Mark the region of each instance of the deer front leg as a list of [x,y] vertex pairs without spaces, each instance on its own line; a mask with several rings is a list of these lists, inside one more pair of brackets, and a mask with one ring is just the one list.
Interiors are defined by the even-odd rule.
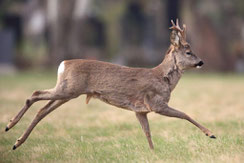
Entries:
[[13,147],[13,151],[14,150],[21,145],[21,144],[25,142],[25,141],[28,137],[34,128],[39,122],[41,120],[47,115],[58,107],[65,103],[66,102],[70,100],[60,100],[54,101],[56,100],[52,100],[48,102],[44,107],[39,110],[39,112],[38,112],[30,125],[23,135],[18,139]]
[[154,149],[153,143],[151,139],[150,129],[147,117],[147,113],[136,113],[136,116],[139,121],[144,132],[147,138],[149,145],[151,149]]
[[158,108],[155,112],[161,115],[165,115],[166,116],[179,118],[184,119],[190,122],[200,129],[205,135],[210,137],[211,138],[216,138],[211,132],[211,131],[206,128],[191,118],[191,117],[184,113],[180,111],[174,109],[170,107],[166,104],[162,104],[159,110]]

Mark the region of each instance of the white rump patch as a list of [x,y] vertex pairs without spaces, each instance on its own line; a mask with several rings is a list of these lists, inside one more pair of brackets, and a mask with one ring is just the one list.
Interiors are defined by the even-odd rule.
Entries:
[[198,69],[202,67],[200,66],[195,67],[198,68]]
[[64,61],[62,62],[61,63],[58,68],[58,74],[60,74],[64,72],[65,68]]

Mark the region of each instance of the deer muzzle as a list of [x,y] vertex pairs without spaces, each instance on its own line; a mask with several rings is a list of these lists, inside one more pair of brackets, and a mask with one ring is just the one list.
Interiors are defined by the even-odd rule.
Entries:
[[204,63],[203,61],[198,62],[200,63],[195,64],[196,69],[197,68],[201,68]]

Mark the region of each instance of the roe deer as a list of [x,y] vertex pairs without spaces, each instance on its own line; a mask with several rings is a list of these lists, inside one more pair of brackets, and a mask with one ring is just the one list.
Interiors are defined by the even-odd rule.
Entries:
[[171,44],[162,63],[154,68],[132,68],[99,61],[76,59],[63,61],[58,68],[58,77],[56,86],[52,89],[40,91],[35,91],[29,99],[27,99],[24,107],[15,117],[11,119],[5,130],[6,132],[17,123],[32,104],[41,100],[51,100],[42,108],[41,108],[28,128],[22,136],[18,139],[13,147],[15,149],[25,142],[33,129],[38,123],[43,118],[58,107],[72,99],[77,97],[83,94],[87,95],[86,101],[87,105],[91,98],[97,98],[106,103],[128,110],[134,111],[144,131],[151,149],[154,148],[152,143],[149,125],[147,117],[148,113],[152,112],[171,117],[175,117],[187,120],[196,126],[205,134],[211,138],[216,138],[209,130],[198,123],[186,114],[168,106],[170,95],[181,77],[181,76],[186,69],[197,67],[201,67],[204,63],[191,50],[189,43],[186,42],[186,28],[185,24],[181,30],[177,19],[176,24],[171,20],[172,24],[170,38]]

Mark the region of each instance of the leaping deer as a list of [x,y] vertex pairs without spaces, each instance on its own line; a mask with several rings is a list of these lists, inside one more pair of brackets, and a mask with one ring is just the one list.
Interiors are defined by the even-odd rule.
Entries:
[[56,85],[53,89],[39,91],[35,91],[29,99],[27,99],[25,105],[15,117],[11,119],[6,128],[5,131],[7,131],[17,124],[20,119],[30,107],[34,103],[41,100],[50,100],[44,107],[39,110],[31,124],[22,136],[18,139],[13,147],[13,150],[20,146],[28,137],[33,129],[38,123],[42,119],[51,112],[66,102],[83,94],[87,95],[86,101],[87,105],[91,98],[97,98],[106,103],[135,112],[136,116],[139,121],[146,136],[150,147],[152,150],[154,147],[151,137],[147,114],[153,112],[166,116],[184,119],[190,122],[200,129],[205,134],[211,138],[217,138],[208,129],[201,125],[186,114],[170,107],[168,103],[170,99],[170,95],[181,77],[184,71],[190,68],[199,67],[203,66],[203,61],[194,54],[186,40],[186,27],[184,24],[182,30],[180,27],[177,19],[176,24],[172,21],[171,33],[170,38],[171,44],[161,64],[153,68],[132,68],[99,61],[78,59],[62,61],[58,69],[58,77]]

